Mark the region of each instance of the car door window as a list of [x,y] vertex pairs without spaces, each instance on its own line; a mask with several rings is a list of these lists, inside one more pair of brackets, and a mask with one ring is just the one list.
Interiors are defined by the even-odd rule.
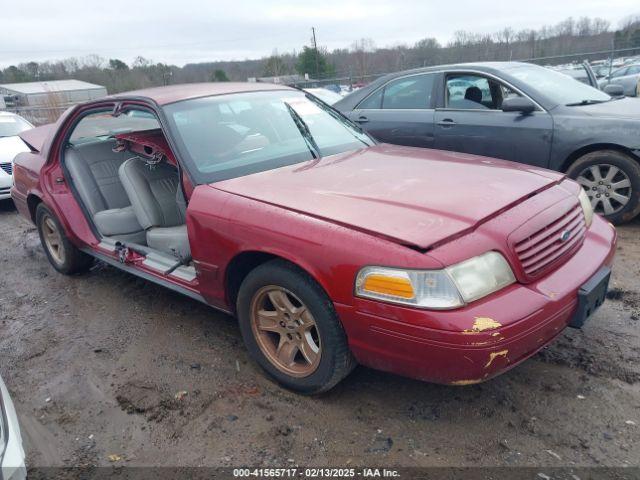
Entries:
[[502,97],[502,101],[507,100],[505,99],[519,97],[522,96],[517,92],[509,87],[505,85],[500,84],[500,86]]
[[382,95],[385,88],[380,88],[375,92],[368,97],[362,102],[358,105],[358,109],[380,109],[382,102]]
[[428,109],[432,108],[432,93],[435,75],[433,73],[400,78],[392,81],[376,91],[358,105],[357,109],[385,109],[387,110]]
[[626,75],[632,75],[639,74],[640,72],[640,66],[632,66],[627,70]]
[[495,80],[480,75],[468,74],[451,74],[446,77],[446,82],[445,99],[447,108],[469,110],[500,110],[504,100],[509,98],[522,96],[511,88]]
[[433,87],[434,77],[433,73],[424,75],[414,75],[392,81],[385,86],[382,99],[382,109],[426,109],[431,108],[431,95]]

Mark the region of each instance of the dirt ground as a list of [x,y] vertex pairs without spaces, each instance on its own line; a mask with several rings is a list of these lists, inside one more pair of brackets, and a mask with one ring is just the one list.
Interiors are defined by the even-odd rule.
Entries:
[[45,258],[34,227],[17,215],[10,202],[0,202],[1,247],[0,261],[0,372],[12,395],[20,417],[29,466],[146,465],[177,466],[312,465],[467,466],[615,466],[638,465],[640,453],[640,221],[619,229],[620,240],[610,299],[581,331],[568,329],[555,343],[517,368],[483,385],[445,388],[360,367],[332,392],[316,398],[300,397],[269,382],[247,358],[235,320],[189,299],[100,263],[87,275],[68,277],[56,273]]

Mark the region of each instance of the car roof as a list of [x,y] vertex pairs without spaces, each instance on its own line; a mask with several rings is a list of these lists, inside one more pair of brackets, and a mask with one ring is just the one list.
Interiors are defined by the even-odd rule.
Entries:
[[384,79],[388,80],[397,77],[415,73],[424,73],[445,70],[475,70],[487,72],[492,72],[501,71],[524,66],[531,66],[531,63],[519,62],[475,62],[465,63],[447,64],[434,66],[424,67],[396,72],[385,75],[375,82]]
[[149,99],[160,105],[164,105],[190,99],[218,95],[259,91],[290,90],[295,90],[287,86],[268,83],[250,82],[213,82],[209,83],[201,83],[181,84],[150,88],[120,93],[106,97],[116,99],[120,98],[143,97]]
[[407,75],[432,72],[436,72],[444,70],[450,71],[461,70],[476,70],[482,72],[493,73],[526,66],[530,66],[533,64],[522,62],[480,62],[449,64],[425,67],[391,73],[380,77],[361,89],[355,91],[332,106],[342,111],[348,111],[352,109],[371,92],[390,80]]

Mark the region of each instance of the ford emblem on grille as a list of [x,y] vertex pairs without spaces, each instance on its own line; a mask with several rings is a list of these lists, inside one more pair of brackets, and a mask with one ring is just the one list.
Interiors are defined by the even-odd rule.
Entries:
[[564,230],[561,234],[560,236],[560,240],[563,242],[565,242],[570,239],[571,233],[569,230]]

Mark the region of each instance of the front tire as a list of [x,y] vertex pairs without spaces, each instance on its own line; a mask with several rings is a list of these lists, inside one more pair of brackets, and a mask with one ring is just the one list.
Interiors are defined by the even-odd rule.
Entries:
[[54,268],[61,273],[69,275],[84,272],[89,270],[93,263],[93,258],[82,252],[69,241],[57,217],[41,202],[36,209],[36,224],[44,251],[48,259]]
[[247,275],[240,288],[237,301],[237,312],[244,342],[252,358],[274,379],[285,387],[303,394],[316,394],[329,390],[349,374],[356,364],[348,347],[346,336],[332,303],[322,288],[305,272],[284,260],[273,260],[257,267]]
[[567,171],[567,175],[582,185],[590,199],[595,212],[604,216],[611,222],[615,224],[621,224],[632,220],[640,211],[640,166],[637,160],[621,152],[613,150],[602,150],[589,153],[581,157],[572,164]]

